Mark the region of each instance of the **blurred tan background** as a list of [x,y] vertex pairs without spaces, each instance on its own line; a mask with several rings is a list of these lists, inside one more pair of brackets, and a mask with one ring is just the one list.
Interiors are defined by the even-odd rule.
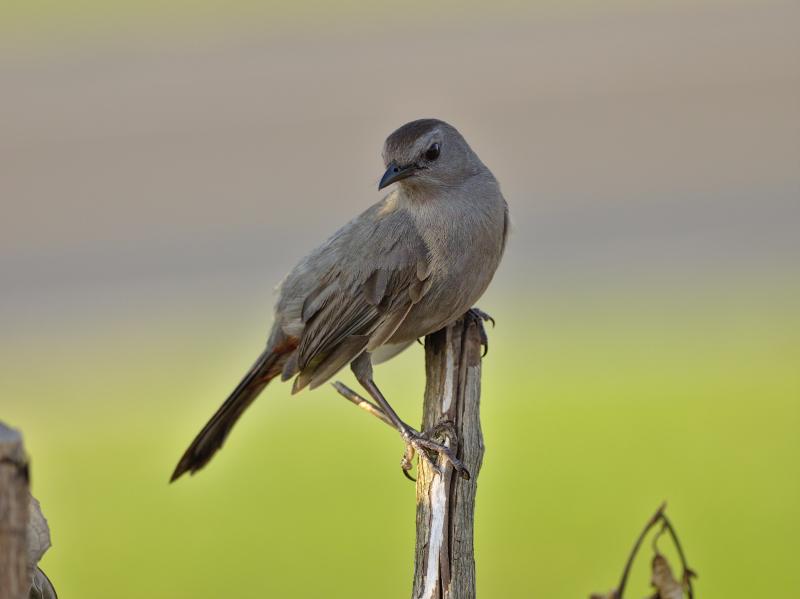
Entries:
[[[0,418],[24,429],[33,458],[34,488],[53,527],[54,547],[43,564],[64,596],[166,597],[277,596],[405,597],[410,583],[413,492],[396,471],[400,443],[325,390],[289,401],[287,389],[269,389],[206,473],[168,489],[166,479],[180,452],[259,350],[270,324],[272,288],[301,255],[378,198],[383,138],[401,123],[420,117],[441,117],[458,127],[501,181],[515,224],[506,259],[481,307],[498,319],[484,377],[488,453],[478,511],[479,590],[487,597],[582,596],[614,585],[636,531],[663,498],[670,499],[704,597],[780,596],[799,582],[789,550],[800,532],[797,427],[800,423],[798,299],[800,295],[800,7],[794,2],[609,2],[374,5],[354,0],[343,5],[234,2],[107,4],[87,0],[76,4],[13,2],[0,10],[0,331]],[[423,374],[420,351],[387,368],[401,412],[416,421]],[[276,494],[276,476],[286,485],[311,475],[318,483]],[[322,425],[333,419],[348,431],[344,442]],[[320,576],[297,583],[308,564]],[[295,457],[284,451],[307,433]]]

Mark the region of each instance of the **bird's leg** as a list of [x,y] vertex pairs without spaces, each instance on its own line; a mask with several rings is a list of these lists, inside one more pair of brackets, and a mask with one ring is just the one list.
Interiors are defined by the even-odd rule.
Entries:
[[493,328],[495,325],[495,320],[488,314],[476,307],[473,307],[465,313],[465,320],[472,320],[478,328],[481,344],[484,348],[483,355],[484,357],[488,352],[488,337],[485,330],[484,322],[491,322]]
[[[339,381],[332,384],[339,394],[393,428],[395,428],[394,424],[384,412],[379,407],[363,397]],[[409,473],[414,455],[414,450],[411,446],[407,446],[401,464],[402,471],[405,477],[414,482],[415,480]]]
[[337,381],[331,385],[337,390],[337,392],[357,406],[376,417],[383,422],[394,428],[394,424],[379,407],[364,398],[348,387],[340,381]]
[[402,421],[378,388],[373,379],[371,360],[370,355],[365,352],[351,363],[351,368],[358,381],[373,399],[381,410],[399,432],[406,446],[401,465],[404,474],[410,478],[408,472],[411,468],[411,462],[415,453],[422,459],[434,470],[441,473],[441,471],[431,458],[428,452],[433,452],[445,458],[463,478],[469,478],[469,472],[461,461],[457,458],[452,450],[446,446],[431,440]]

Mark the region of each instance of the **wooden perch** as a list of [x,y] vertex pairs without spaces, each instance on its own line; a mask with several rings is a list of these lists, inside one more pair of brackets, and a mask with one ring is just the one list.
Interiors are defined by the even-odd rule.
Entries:
[[415,568],[413,591],[413,599],[474,599],[476,595],[474,550],[473,543],[475,497],[484,448],[479,412],[481,372],[481,324],[474,317],[466,317],[425,338],[426,380],[422,431],[436,434],[437,439],[451,446],[470,472],[471,478],[467,480],[455,475],[451,466],[442,460],[438,463],[442,475],[420,460],[416,491],[417,502]]
[[26,531],[29,515],[29,499],[27,459],[24,452],[21,433],[0,423],[0,599],[23,599],[28,597],[30,585],[27,569],[27,538]]
[[[426,385],[422,429],[448,445],[466,466],[471,475],[469,479],[456,476],[450,463],[441,457],[435,471],[425,460],[418,460],[418,478],[416,482],[416,539],[413,599],[474,599],[476,594],[473,540],[475,495],[484,449],[479,413],[482,344],[486,343],[481,321],[490,317],[476,311],[426,338]],[[391,421],[379,407],[340,382],[332,384],[340,394],[357,406],[393,427]]]
[[58,599],[51,583],[42,570],[38,568],[38,563],[50,545],[49,527],[41,511],[38,501],[30,495],[28,465],[21,434],[0,422],[0,599]]

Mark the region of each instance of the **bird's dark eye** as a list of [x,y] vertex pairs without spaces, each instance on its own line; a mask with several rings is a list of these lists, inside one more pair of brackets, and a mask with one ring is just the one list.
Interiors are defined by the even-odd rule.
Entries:
[[439,157],[440,153],[440,145],[437,143],[433,143],[425,153],[425,158],[429,161],[435,161]]

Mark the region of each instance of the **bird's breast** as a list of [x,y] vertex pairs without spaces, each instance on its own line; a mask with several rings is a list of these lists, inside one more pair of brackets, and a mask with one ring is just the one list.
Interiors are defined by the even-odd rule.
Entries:
[[441,328],[459,317],[474,305],[487,288],[499,264],[503,251],[505,228],[505,205],[501,198],[496,207],[491,204],[460,206],[456,205],[432,215],[425,215],[420,224],[420,234],[428,247],[432,281],[429,290],[411,310],[391,341],[402,342],[424,336]]

